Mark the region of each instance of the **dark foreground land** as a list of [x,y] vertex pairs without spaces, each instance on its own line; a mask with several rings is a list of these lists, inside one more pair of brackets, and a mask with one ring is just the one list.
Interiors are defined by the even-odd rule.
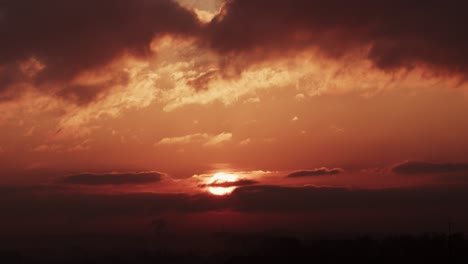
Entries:
[[282,262],[287,263],[440,263],[468,263],[468,243],[463,234],[459,233],[450,235],[438,234],[425,234],[416,236],[402,235],[377,238],[363,237],[326,239],[322,238],[299,238],[295,236],[264,234],[215,234],[209,242],[200,240],[180,241],[181,245],[185,244],[199,246],[174,248],[163,241],[152,238],[144,238],[101,235],[43,236],[23,241],[27,237],[21,238],[1,237],[0,263],[117,263],[135,263],[139,264],[150,263],[261,263],[267,262],[274,263]]

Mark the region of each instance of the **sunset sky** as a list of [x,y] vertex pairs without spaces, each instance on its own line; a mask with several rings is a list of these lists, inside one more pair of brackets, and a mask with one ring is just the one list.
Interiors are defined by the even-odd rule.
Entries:
[[225,222],[233,230],[255,230],[261,228],[289,228],[301,231],[331,230],[335,231],[444,230],[448,221],[455,221],[459,230],[468,230],[468,40],[466,6],[458,1],[417,1],[216,0],[68,0],[0,0],[0,215],[5,224],[0,227],[1,232],[39,232],[104,228],[137,229],[155,217],[168,218],[177,230],[225,228]]

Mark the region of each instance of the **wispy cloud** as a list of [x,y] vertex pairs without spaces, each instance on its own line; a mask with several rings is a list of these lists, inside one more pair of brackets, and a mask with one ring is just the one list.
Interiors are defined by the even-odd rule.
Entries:
[[205,146],[216,146],[231,140],[234,134],[230,133],[226,133],[224,132],[216,135],[212,135],[207,133],[199,133],[182,136],[176,137],[167,137],[160,140],[155,146],[168,145],[183,145],[192,143],[196,143],[201,144]]
[[203,145],[208,146],[213,146],[218,145],[220,144],[231,140],[233,135],[230,133],[222,133],[215,136],[209,138],[208,141]]
[[212,183],[207,184],[203,184],[197,185],[201,188],[210,187],[222,187],[226,188],[231,187],[236,187],[252,185],[258,184],[258,181],[246,179],[239,179],[239,180],[231,182],[218,182],[216,181]]

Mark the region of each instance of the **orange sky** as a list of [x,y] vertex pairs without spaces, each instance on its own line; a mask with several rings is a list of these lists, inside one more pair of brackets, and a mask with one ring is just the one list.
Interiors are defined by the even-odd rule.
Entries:
[[[20,95],[1,101],[0,108],[3,114],[0,118],[1,134],[0,151],[4,182],[41,182],[41,171],[60,173],[132,171],[162,171],[177,179],[220,169],[234,171],[256,170],[275,171],[289,171],[325,167],[340,167],[352,171],[379,167],[384,168],[408,160],[420,160],[432,162],[466,162],[468,121],[464,114],[468,109],[466,93],[467,87],[458,74],[434,74],[431,69],[422,65],[413,68],[387,71],[375,67],[365,56],[355,52],[339,59],[328,58],[313,48],[305,48],[286,56],[278,55],[252,63],[248,61],[254,54],[230,58],[227,65],[223,56],[198,44],[198,40],[167,36],[151,41],[152,55],[142,60],[127,55],[117,58],[104,67],[83,71],[69,82],[82,85],[106,85],[105,90],[97,94],[93,100],[85,103],[43,92],[25,79],[15,85],[24,86]],[[24,74],[38,75],[48,66],[33,56],[19,63]],[[194,4],[183,3],[214,15],[218,5],[194,0]],[[123,84],[114,80],[125,72],[129,81]]]

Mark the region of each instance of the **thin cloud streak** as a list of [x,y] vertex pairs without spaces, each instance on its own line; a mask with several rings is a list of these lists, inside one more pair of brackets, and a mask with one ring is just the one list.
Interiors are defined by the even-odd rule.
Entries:
[[167,137],[160,140],[155,146],[182,145],[197,143],[201,144],[204,146],[210,147],[219,145],[229,141],[232,139],[233,135],[232,133],[226,133],[224,132],[216,135],[212,135],[205,133],[199,133],[193,134],[177,137]]
[[337,168],[329,169],[325,167],[324,167],[312,170],[304,170],[293,172],[286,176],[290,178],[307,177],[324,176],[340,174],[341,173],[345,171],[341,168]]

